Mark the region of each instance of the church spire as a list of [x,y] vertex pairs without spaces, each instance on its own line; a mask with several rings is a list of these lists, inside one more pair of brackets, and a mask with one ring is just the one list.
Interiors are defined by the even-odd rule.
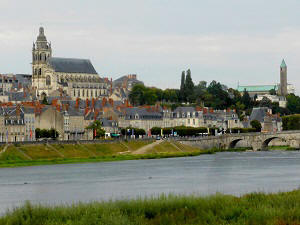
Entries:
[[284,59],[283,59],[280,67],[282,68],[286,68],[287,67]]

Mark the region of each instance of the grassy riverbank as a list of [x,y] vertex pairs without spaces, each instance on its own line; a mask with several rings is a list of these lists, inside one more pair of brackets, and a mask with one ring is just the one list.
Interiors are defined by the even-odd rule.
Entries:
[[300,225],[300,190],[296,190],[288,193],[268,194],[258,193],[248,194],[241,197],[237,197],[219,194],[207,197],[189,196],[161,196],[158,198],[150,198],[146,199],[110,202],[104,202],[84,204],[78,204],[70,206],[56,206],[52,207],[40,206],[35,206],[27,203],[22,207],[9,212],[0,219],[0,225],[21,225],[25,224],[36,225],[61,225],[65,224],[72,225],[96,225],[100,224],[121,225],[197,225],[201,224],[206,225],[214,225],[229,224],[236,225],[240,224],[251,225]]
[[[82,144],[48,144],[26,145],[16,145],[12,144],[5,147],[1,145],[0,154],[0,167],[14,167],[25,166],[48,165],[59,164],[82,163],[104,162],[111,161],[131,160],[148,159],[195,156],[203,154],[213,154],[220,151],[235,152],[241,152],[249,150],[249,148],[238,148],[223,150],[217,149],[203,150],[174,141],[164,141],[147,149],[140,154],[134,154],[134,152],[154,142],[152,139],[147,141],[137,141],[104,143]],[[293,150],[285,146],[279,148],[279,150]],[[278,147],[272,147],[271,150],[278,149]]]
[[134,155],[133,152],[144,146],[151,144],[154,141],[131,141],[129,142],[124,142],[92,144],[55,144],[25,145],[9,145],[5,151],[0,154],[0,167],[12,167],[25,166],[46,165],[59,164],[82,163],[114,161],[127,160],[150,159],[193,156],[202,154],[213,153],[212,150],[206,151],[202,151],[198,149],[175,142],[171,142],[165,141],[157,145],[145,152],[145,154]]

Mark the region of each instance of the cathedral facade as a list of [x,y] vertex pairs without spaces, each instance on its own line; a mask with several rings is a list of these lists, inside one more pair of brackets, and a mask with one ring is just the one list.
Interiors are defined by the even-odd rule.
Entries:
[[33,45],[32,54],[32,85],[38,97],[42,98],[42,96],[56,96],[58,92],[62,92],[74,99],[79,98],[86,99],[107,97],[109,94],[108,82],[107,82],[99,76],[89,59],[62,58],[52,57],[52,50],[51,43],[48,42],[44,32],[44,28],[40,27],[38,36],[36,41]]

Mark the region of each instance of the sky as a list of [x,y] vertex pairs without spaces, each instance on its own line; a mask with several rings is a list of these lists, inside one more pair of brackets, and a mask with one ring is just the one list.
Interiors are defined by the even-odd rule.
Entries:
[[279,82],[279,67],[284,57],[288,68],[288,82],[295,86],[298,95],[300,91],[300,66],[299,62],[300,56],[300,0],[205,0],[94,0],[53,0],[49,1],[31,0],[22,1],[10,0],[0,0],[0,50],[1,54],[0,67],[0,73],[31,73],[31,54],[32,44],[36,39],[40,25],[44,27],[46,37],[52,44],[53,56],[72,58],[87,58],[91,60],[96,70],[101,77],[110,77],[114,79],[127,74],[135,74],[148,86],[156,86],[160,88],[179,88],[181,74],[183,70],[191,69],[193,80],[195,84],[202,80],[209,82],[216,80],[230,87],[236,88],[237,84],[246,85],[275,84]]

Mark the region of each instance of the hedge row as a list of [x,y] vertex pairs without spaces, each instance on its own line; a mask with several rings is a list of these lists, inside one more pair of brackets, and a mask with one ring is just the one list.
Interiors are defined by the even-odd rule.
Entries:
[[300,130],[300,114],[294,114],[296,115],[291,115],[282,117],[283,129],[284,130]]

